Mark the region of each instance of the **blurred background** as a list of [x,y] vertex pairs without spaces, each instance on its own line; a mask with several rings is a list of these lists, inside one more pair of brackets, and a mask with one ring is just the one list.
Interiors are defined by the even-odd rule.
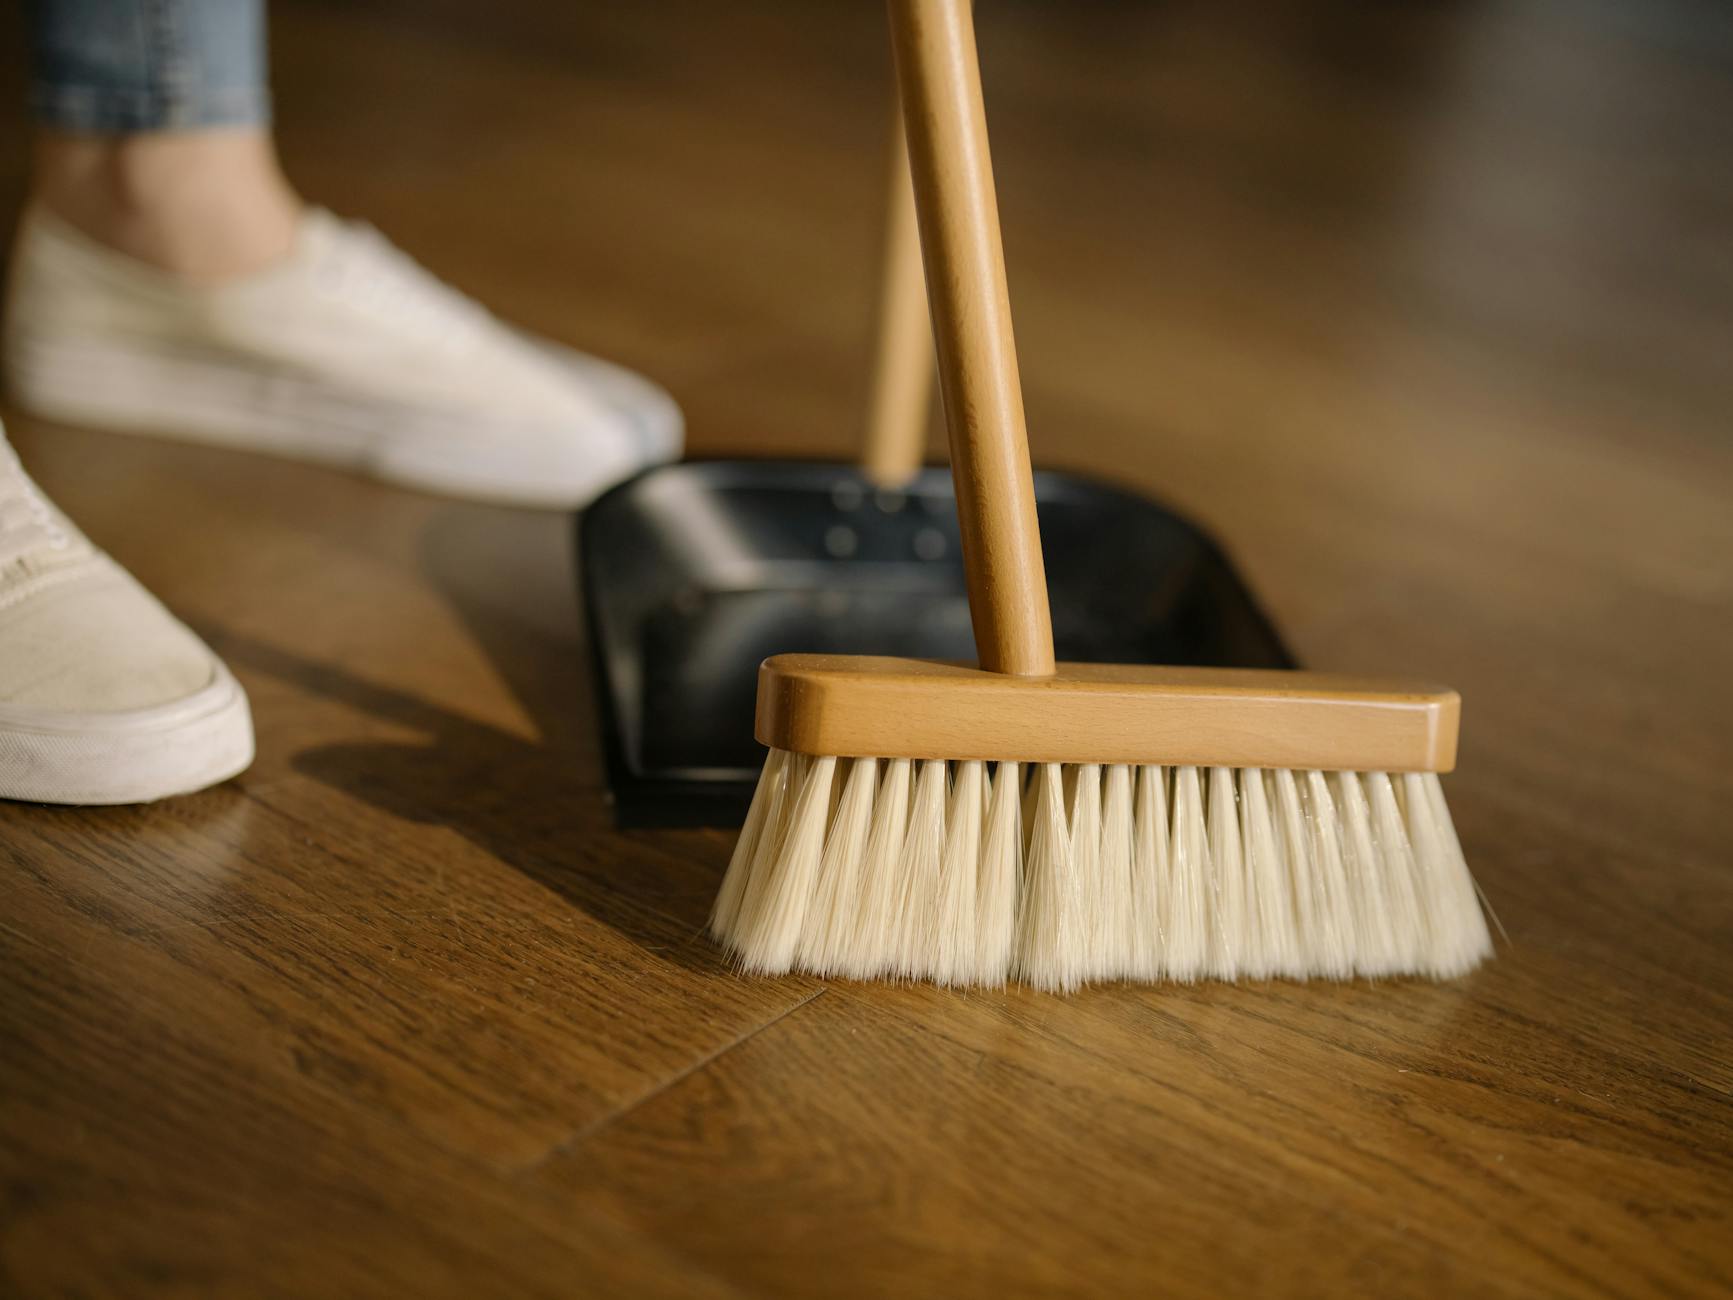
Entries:
[[[1611,621],[1667,663],[1694,631],[1709,635],[1729,595],[1726,449],[1733,375],[1733,12],[1680,0],[1450,0],[1397,6],[1271,1],[982,0],[979,29],[1033,446],[1038,462],[1106,475],[1171,502],[1221,535],[1306,663],[1451,673],[1519,713],[1527,692],[1510,659],[1593,655]],[[513,321],[636,367],[667,385],[686,408],[693,454],[848,456],[861,427],[872,338],[889,124],[890,65],[880,6],[870,0],[660,0],[654,5],[280,0],[271,7],[278,128],[289,174],[312,200],[373,221],[421,260]],[[10,211],[23,190],[27,140],[19,15],[8,6],[0,113],[0,206]],[[46,438],[31,454],[71,510],[104,539],[101,511],[81,507],[73,465],[212,454]],[[233,459],[222,474],[328,482],[321,471]],[[356,503],[390,501],[389,490],[350,482],[317,490]],[[1646,678],[1625,683],[1632,719],[1655,707]],[[134,554],[148,581],[175,581]]]
[[[1076,999],[735,977],[703,931],[734,838],[726,830],[617,831],[605,799],[568,516],[424,496],[303,463],[51,425],[0,404],[10,438],[47,493],[232,663],[253,704],[259,757],[238,781],[152,806],[0,812],[0,1292],[55,1294],[646,1294],[810,1294],[816,1275],[846,1294],[1110,1294],[1688,1294],[1727,1279],[1729,772],[1733,756],[1733,7],[1704,0],[1172,0],[979,0],[979,35],[1032,445],[1038,463],[1102,476],[1166,502],[1214,531],[1305,666],[1439,679],[1464,695],[1462,763],[1447,789],[1468,858],[1511,940],[1473,979],[1438,985],[1102,987]],[[277,126],[289,174],[310,201],[365,220],[504,317],[654,376],[684,405],[694,455],[850,457],[863,429],[876,309],[890,121],[890,57],[879,0],[274,0]],[[19,5],[0,5],[0,226],[25,194],[28,134]],[[1109,554],[1103,576],[1135,596],[1139,577]]]

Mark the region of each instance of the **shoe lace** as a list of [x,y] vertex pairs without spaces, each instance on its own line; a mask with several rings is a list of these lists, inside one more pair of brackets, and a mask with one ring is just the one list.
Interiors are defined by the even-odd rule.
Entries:
[[0,441],[0,567],[43,551],[64,551],[72,546],[74,539],[40,491],[24,472],[16,456],[4,441]]

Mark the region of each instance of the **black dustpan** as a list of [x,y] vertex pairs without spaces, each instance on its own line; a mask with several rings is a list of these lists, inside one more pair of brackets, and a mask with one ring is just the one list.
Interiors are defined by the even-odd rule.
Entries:
[[[935,366],[902,125],[896,123],[875,375],[861,465],[760,462],[689,463],[652,470],[605,493],[579,520],[579,556],[609,780],[620,825],[741,825],[764,757],[753,733],[757,665],[774,652],[825,652],[973,661],[974,649],[950,474],[919,467]],[[1070,474],[1038,473],[1035,488],[1057,651],[1062,661],[1293,667],[1279,639],[1220,549],[1195,526],[1150,501]]]
[[[944,469],[926,469],[901,490],[879,489],[856,466],[837,464],[720,461],[677,464],[643,474],[600,497],[578,521],[579,553],[608,774],[621,826],[740,825],[764,758],[753,732],[756,666],[774,652],[815,652],[973,660],[974,649],[950,476]],[[1147,500],[1074,475],[1046,472],[1034,477],[1057,651],[1061,660],[1286,668],[1294,662],[1220,548],[1194,524]]]

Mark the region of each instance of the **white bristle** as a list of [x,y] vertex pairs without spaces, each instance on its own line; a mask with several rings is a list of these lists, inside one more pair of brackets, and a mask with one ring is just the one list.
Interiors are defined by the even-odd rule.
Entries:
[[1444,800],[1441,784],[1435,773],[1403,775],[1404,801],[1418,875],[1428,895],[1427,911],[1431,962],[1425,972],[1439,978],[1453,977],[1473,968],[1492,953],[1491,937]]
[[736,906],[730,941],[737,956],[739,938],[762,904],[765,887],[779,856],[803,773],[810,760],[802,755],[790,754],[767,794],[766,811],[751,853],[744,866],[742,886]]
[[1244,859],[1241,844],[1239,802],[1232,768],[1212,767],[1209,778],[1207,822],[1210,861],[1212,865],[1210,906],[1212,915],[1210,975],[1232,981],[1243,971],[1256,974],[1261,957],[1250,921]]
[[1343,957],[1338,970],[1344,978],[1361,968],[1361,938],[1363,909],[1357,900],[1343,851],[1339,818],[1324,773],[1309,770],[1303,776],[1299,792],[1310,837],[1312,861],[1330,901],[1330,916]]
[[[1318,884],[1312,872],[1310,839],[1305,835],[1289,772],[1263,771],[1258,774],[1264,785],[1273,811],[1275,831],[1292,897],[1294,929],[1297,937],[1298,959],[1295,966],[1282,972],[1292,978],[1305,979],[1312,971],[1311,958],[1315,950],[1329,939],[1320,923]],[[1281,780],[1282,775],[1290,778],[1285,785]]]
[[1101,877],[1100,852],[1102,805],[1102,772],[1100,766],[1091,764],[1076,767],[1070,804],[1070,871],[1077,912],[1075,920],[1075,941],[1079,946],[1079,975],[1085,979],[1104,977],[1106,973],[1104,945],[1108,922],[1105,907],[1107,888]]
[[1133,823],[1132,908],[1133,951],[1126,978],[1149,982],[1160,978],[1165,945],[1162,911],[1163,890],[1170,873],[1170,842],[1165,769],[1151,764],[1138,766]]
[[987,794],[984,762],[972,761],[959,764],[946,817],[945,843],[942,856],[930,975],[941,985],[963,985],[975,982],[977,968],[977,899],[982,859],[982,846]]
[[1267,774],[1275,793],[1278,821],[1293,887],[1296,922],[1301,939],[1302,967],[1296,976],[1319,975],[1329,978],[1346,978],[1352,974],[1353,915],[1345,897],[1331,895],[1332,882],[1315,860],[1315,845],[1292,770],[1276,769]]
[[1418,870],[1389,776],[1383,772],[1363,773],[1362,782],[1369,806],[1368,829],[1375,861],[1379,864],[1385,888],[1396,903],[1402,926],[1397,962],[1390,973],[1411,969],[1427,969],[1432,929],[1425,893],[1417,877]]
[[1029,765],[1027,770],[1020,772],[1021,782],[1020,786],[1019,821],[1022,836],[1020,858],[1026,864],[1030,844],[1036,822],[1035,811],[1042,786],[1039,777],[1041,765]]
[[1016,762],[1000,762],[991,782],[986,828],[976,892],[976,964],[974,982],[993,987],[1004,985],[1010,971],[1015,944],[1023,855],[1021,768]]
[[1208,901],[1211,867],[1201,786],[1197,767],[1176,768],[1170,854],[1170,873],[1162,888],[1161,911],[1165,944],[1161,969],[1168,978],[1189,982],[1207,973],[1210,945]]
[[1134,821],[1131,768],[1120,763],[1105,769],[1099,857],[1105,920],[1100,940],[1101,950],[1097,963],[1103,978],[1126,979],[1137,966],[1138,939],[1135,912],[1136,887],[1133,851]]
[[823,974],[839,970],[849,950],[854,931],[853,922],[862,891],[864,858],[875,802],[878,762],[873,757],[853,760],[827,836],[817,886],[806,915],[796,955],[797,966]]
[[948,985],[1000,986],[1013,976],[1045,990],[1069,991],[1088,981],[1266,977],[1456,976],[1491,955],[1491,937],[1436,775],[1180,767],[1141,766],[998,763],[991,776],[982,761],[811,758],[771,752],[711,917],[711,930],[746,970],[930,979]]
[[889,971],[895,958],[891,946],[897,920],[901,879],[898,869],[906,836],[912,784],[912,765],[909,759],[893,759],[888,762],[877,795],[862,866],[863,885],[853,920],[853,931],[837,970],[855,978],[866,978]]
[[1079,924],[1081,910],[1071,860],[1071,845],[1064,807],[1063,778],[1059,764],[1042,764],[1036,774],[1037,793],[1034,804],[1019,920],[1014,970],[1034,987],[1067,992],[1081,984],[1088,955]]
[[1418,904],[1408,875],[1391,873],[1372,836],[1371,817],[1362,780],[1357,772],[1334,773],[1334,793],[1340,818],[1342,858],[1351,889],[1356,899],[1356,928],[1360,971],[1373,976],[1395,973],[1403,968],[1404,954],[1418,952],[1423,941]]
[[1272,811],[1263,769],[1248,769],[1240,772],[1241,827],[1246,866],[1247,896],[1257,934],[1258,974],[1304,976],[1305,970],[1294,914],[1290,866]]
[[710,925],[713,935],[725,944],[731,941],[750,874],[750,868],[770,814],[771,804],[782,799],[787,769],[792,755],[784,751],[771,750],[752,799],[744,826],[735,848],[712,910]]
[[[1354,973],[1358,955],[1356,913],[1337,839],[1330,831],[1335,819],[1320,773],[1310,772],[1302,784],[1290,770],[1278,773],[1284,790],[1284,805],[1291,799],[1299,819],[1293,833],[1304,840],[1315,886],[1315,909],[1321,930],[1313,945],[1318,972],[1328,978],[1347,979]],[[1323,803],[1317,802],[1321,790]]]
[[743,907],[733,941],[743,968],[765,974],[786,972],[793,964],[807,911],[818,881],[829,813],[836,758],[825,756],[812,761],[801,771],[799,788],[785,798],[789,813],[781,847],[763,874],[763,888],[752,907]]
[[938,943],[937,916],[940,901],[941,869],[946,837],[947,764],[941,760],[923,760],[919,765],[910,820],[898,864],[897,905],[894,933],[888,938],[892,954],[891,973],[902,978],[929,978],[936,972]]

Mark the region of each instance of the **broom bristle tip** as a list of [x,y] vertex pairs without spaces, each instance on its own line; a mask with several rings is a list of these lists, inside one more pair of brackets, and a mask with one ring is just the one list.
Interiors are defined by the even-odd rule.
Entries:
[[1435,773],[1331,772],[1280,769],[810,757],[772,749],[712,914],[710,930],[743,970],[769,974],[795,970],[856,978],[925,979],[947,986],[999,988],[1012,980],[1060,993],[1103,981],[1419,976],[1442,979],[1464,974],[1492,954],[1490,933]]

